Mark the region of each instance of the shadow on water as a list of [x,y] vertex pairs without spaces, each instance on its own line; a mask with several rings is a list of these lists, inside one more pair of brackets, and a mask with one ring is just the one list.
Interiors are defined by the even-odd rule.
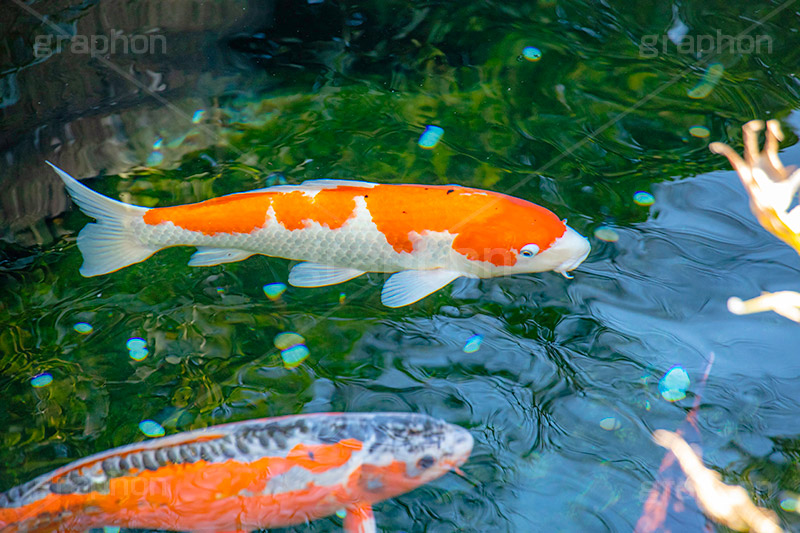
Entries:
[[[672,404],[660,397],[657,382],[672,365],[681,364],[696,381],[713,351],[717,356],[698,415],[706,463],[721,471],[725,481],[742,484],[797,531],[800,520],[777,507],[783,494],[796,492],[800,363],[793,355],[800,336],[796,325],[774,314],[734,316],[725,309],[727,297],[798,288],[798,256],[756,224],[739,181],[723,159],[706,150],[712,139],[738,145],[740,126],[751,118],[780,118],[791,131],[782,156],[786,164],[800,164],[798,107],[796,7],[769,19],[757,31],[772,38],[771,54],[722,53],[723,78],[711,84],[707,56],[680,52],[671,40],[657,57],[642,57],[640,44],[647,35],[737,34],[781,5],[772,3],[587,4],[572,2],[446,4],[247,2],[201,3],[181,1],[168,9],[157,3],[89,2],[78,9],[31,3],[73,34],[162,31],[169,47],[166,55],[109,57],[171,105],[172,109],[93,59],[65,51],[42,60],[31,56],[36,35],[52,31],[15,5],[7,4],[0,79],[0,325],[0,491],[87,454],[143,439],[138,422],[153,418],[170,433],[246,418],[319,411],[421,411],[470,429],[477,443],[463,479],[452,475],[376,507],[379,527],[387,531],[632,530],[664,452],[649,440],[652,428],[677,428],[692,405],[693,396]],[[167,249],[143,263],[100,278],[81,278],[75,237],[88,219],[69,204],[62,187],[43,165],[52,160],[98,191],[140,205],[175,205],[276,183],[326,177],[386,182],[455,183],[508,192],[551,208],[586,236],[601,228],[614,230],[615,242],[592,238],[593,253],[570,281],[554,273],[461,281],[409,308],[393,311],[380,305],[381,275],[320,289],[289,289],[275,302],[264,297],[263,284],[287,281],[288,262],[259,256],[223,267],[187,268],[190,249]],[[283,331],[301,331],[312,354],[298,369],[287,370],[272,341]],[[421,150],[418,135],[431,123],[446,131],[434,150]],[[140,362],[129,357],[126,340],[145,338],[150,354]],[[301,530],[330,531],[342,521],[330,517]],[[632,196],[643,189],[655,197],[653,206],[636,205]],[[704,79],[713,86],[704,99],[688,96]],[[46,371],[54,383],[33,389],[30,379]],[[541,60],[526,60],[525,47],[539,48]],[[463,351],[474,335],[481,335],[478,351]],[[89,335],[75,331],[77,322],[93,326]]]

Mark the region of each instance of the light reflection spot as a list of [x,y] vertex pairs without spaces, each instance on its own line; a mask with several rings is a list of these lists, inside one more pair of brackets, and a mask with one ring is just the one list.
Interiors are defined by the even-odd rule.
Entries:
[[689,128],[689,133],[693,136],[699,138],[704,138],[709,137],[710,133],[709,129],[703,126],[693,126]]
[[52,383],[53,379],[52,375],[46,372],[37,375],[31,378],[31,385],[35,388],[39,388],[44,387]]
[[633,197],[634,201],[637,205],[644,206],[650,206],[654,204],[655,200],[653,195],[647,192],[643,191],[637,191]]
[[274,340],[274,344],[277,349],[284,350],[290,348],[297,345],[304,344],[305,340],[303,336],[293,332],[284,332],[277,335]]
[[419,138],[418,145],[424,149],[433,149],[439,142],[444,132],[443,128],[431,125],[426,127],[424,131]]
[[140,431],[145,435],[149,437],[160,437],[165,435],[165,429],[157,422],[149,419],[140,422],[139,427]]
[[134,337],[129,339],[126,343],[128,350],[139,350],[147,347],[147,342],[143,339]]
[[673,402],[681,400],[686,397],[686,392],[690,384],[690,379],[687,372],[680,366],[676,365],[667,372],[659,382],[659,391],[663,398],[668,401]]
[[612,431],[620,428],[621,424],[615,417],[608,417],[601,419],[599,424],[601,428],[608,431]]
[[78,333],[86,335],[90,334],[93,330],[93,326],[85,322],[81,322],[74,325],[73,328]]
[[301,344],[282,350],[281,352],[281,356],[284,362],[284,366],[289,369],[299,366],[310,354],[309,350],[305,345]]
[[280,283],[272,283],[263,286],[263,290],[265,294],[269,300],[274,301],[278,300],[287,289],[287,285]]
[[609,242],[617,242],[619,239],[619,234],[613,229],[609,227],[605,226],[599,226],[594,232],[594,237],[602,241]]
[[463,348],[464,353],[473,353],[479,350],[481,344],[483,339],[483,336],[479,334],[476,334],[468,338]]
[[539,61],[542,57],[542,52],[537,48],[532,46],[528,46],[523,49],[523,57],[527,60],[533,62]]

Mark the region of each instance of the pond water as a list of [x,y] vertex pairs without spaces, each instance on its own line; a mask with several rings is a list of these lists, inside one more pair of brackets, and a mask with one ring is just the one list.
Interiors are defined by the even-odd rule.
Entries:
[[[786,165],[800,164],[800,111],[798,8],[790,2],[533,2],[420,3],[384,2],[88,2],[59,8],[57,3],[4,6],[0,72],[0,414],[0,492],[91,453],[166,433],[252,418],[324,411],[406,411],[427,413],[469,429],[477,442],[461,478],[453,474],[375,507],[382,531],[630,531],[636,524],[664,453],[649,437],[653,429],[679,427],[696,398],[697,386],[712,353],[715,359],[698,410],[704,462],[779,515],[785,527],[800,531],[800,517],[779,505],[800,493],[797,460],[800,447],[800,326],[773,313],[735,317],[725,308],[728,297],[752,298],[762,291],[800,290],[800,258],[757,224],[740,183],[726,160],[707,151],[709,141],[723,141],[741,149],[741,125],[754,118],[782,120],[787,136],[781,156]],[[340,285],[316,289],[286,288],[289,261],[257,256],[242,262],[207,268],[187,267],[191,248],[170,248],[141,263],[104,277],[82,278],[76,235],[89,220],[72,203],[44,160],[52,161],[101,193],[146,207],[176,205],[270,185],[326,177],[393,183],[462,184],[511,194],[547,206],[592,241],[592,253],[570,281],[555,273],[460,281],[409,307],[390,310],[379,302],[384,275],[371,274]],[[38,58],[33,46],[42,35],[111,35],[116,29],[127,35],[164,35],[166,50],[93,56],[69,45]],[[730,49],[711,53],[677,47],[682,36],[741,35],[761,36],[762,50],[749,50],[742,38]],[[676,364],[691,378],[686,398],[670,403],[659,393],[659,380]],[[287,366],[275,339],[286,331],[302,335],[278,340],[306,345]],[[337,531],[342,520],[331,516],[296,531]]]

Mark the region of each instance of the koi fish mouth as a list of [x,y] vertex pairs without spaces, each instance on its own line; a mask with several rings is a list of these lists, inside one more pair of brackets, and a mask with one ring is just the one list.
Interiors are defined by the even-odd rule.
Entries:
[[590,249],[587,249],[580,257],[564,262],[561,266],[555,270],[563,275],[577,268],[588,256],[590,252]]
[[569,254],[565,260],[553,270],[568,278],[572,278],[568,273],[578,267],[588,256],[591,250],[589,241],[568,225],[566,231],[562,237],[558,239],[554,248],[557,246],[560,250]]

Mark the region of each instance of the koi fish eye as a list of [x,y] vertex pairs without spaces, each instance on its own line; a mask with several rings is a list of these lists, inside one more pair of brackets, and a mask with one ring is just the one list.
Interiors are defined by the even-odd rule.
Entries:
[[425,470],[429,468],[434,464],[435,460],[431,455],[426,455],[418,460],[416,467],[421,470]]
[[524,257],[532,257],[536,255],[540,250],[539,246],[535,244],[530,244],[523,246],[519,254]]

